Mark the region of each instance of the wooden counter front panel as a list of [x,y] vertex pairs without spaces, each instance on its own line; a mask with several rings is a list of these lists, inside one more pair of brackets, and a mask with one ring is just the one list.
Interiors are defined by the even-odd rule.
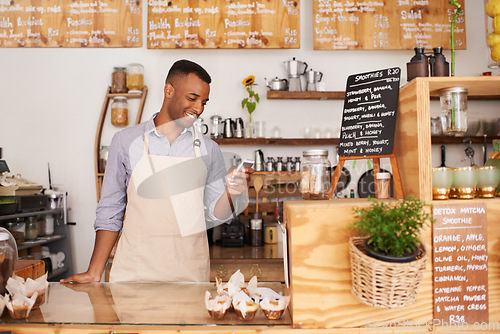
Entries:
[[284,276],[283,259],[255,261],[247,260],[213,260],[212,258],[210,266],[210,280],[214,282],[216,276],[221,278],[224,282],[228,281],[232,274],[239,269],[244,276],[246,281],[250,280],[253,276],[257,276],[258,282],[284,282]]

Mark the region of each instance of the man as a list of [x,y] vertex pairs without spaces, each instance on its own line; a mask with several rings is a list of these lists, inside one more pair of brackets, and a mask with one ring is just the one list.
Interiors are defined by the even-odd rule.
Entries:
[[100,281],[110,252],[121,229],[121,234],[110,275],[110,281],[209,281],[209,255],[205,224],[206,214],[209,220],[222,222],[232,217],[231,196],[241,199],[236,204],[247,201],[247,173],[234,171],[226,178],[226,171],[221,151],[216,143],[194,130],[193,123],[203,112],[209,97],[211,77],[200,65],[187,60],[179,60],[172,65],[165,82],[163,103],[160,111],[147,122],[126,129],[116,134],[111,143],[102,190],[102,197],[97,207],[95,224],[96,236],[93,254],[87,271],[62,280],[62,283],[74,282],[83,283]]

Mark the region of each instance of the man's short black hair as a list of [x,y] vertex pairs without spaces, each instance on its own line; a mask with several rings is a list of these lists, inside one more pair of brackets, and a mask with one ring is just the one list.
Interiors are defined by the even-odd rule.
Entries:
[[169,71],[166,79],[166,83],[170,81],[174,76],[183,75],[188,75],[192,73],[196,74],[200,79],[209,84],[211,83],[211,78],[205,69],[198,64],[191,61],[184,59],[182,59],[175,62],[172,66]]

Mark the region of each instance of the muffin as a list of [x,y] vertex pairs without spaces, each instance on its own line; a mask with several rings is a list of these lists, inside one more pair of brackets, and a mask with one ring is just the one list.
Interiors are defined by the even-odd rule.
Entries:
[[247,321],[253,320],[259,307],[259,304],[255,303],[245,292],[241,291],[234,295],[233,298],[232,305],[239,319]]
[[222,319],[231,305],[231,298],[226,295],[217,295],[214,299],[210,292],[206,290],[205,299],[205,305],[209,314],[214,320],[218,320]]
[[260,306],[262,309],[267,319],[272,320],[277,320],[281,318],[283,314],[289,303],[290,297],[286,296],[275,300],[270,300],[267,296],[260,302]]

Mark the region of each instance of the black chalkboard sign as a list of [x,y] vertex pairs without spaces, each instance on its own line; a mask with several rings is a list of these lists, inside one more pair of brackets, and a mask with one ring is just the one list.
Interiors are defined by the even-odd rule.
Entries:
[[396,121],[396,113],[398,105],[400,75],[401,69],[397,67],[353,75],[349,76],[347,81],[340,137],[339,156],[357,156],[388,155],[393,153],[393,144]]

